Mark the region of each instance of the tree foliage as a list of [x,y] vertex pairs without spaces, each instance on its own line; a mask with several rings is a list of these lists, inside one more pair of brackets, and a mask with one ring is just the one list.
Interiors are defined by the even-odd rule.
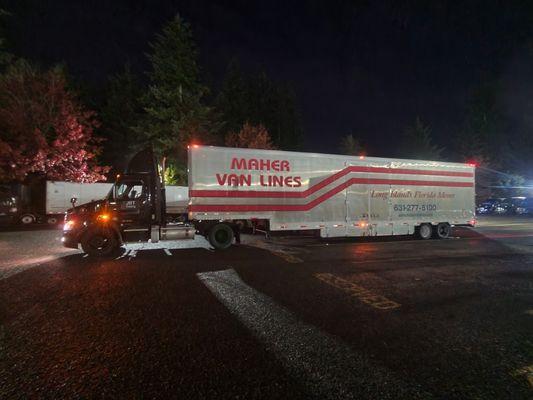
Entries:
[[13,55],[7,50],[6,41],[4,36],[4,32],[3,19],[10,14],[6,11],[0,8],[0,70],[3,70],[13,59]]
[[226,135],[225,145],[229,147],[263,149],[275,149],[270,136],[265,127],[261,125],[255,126],[245,123],[239,132],[231,132]]
[[106,178],[102,175],[107,172],[107,168],[96,166],[96,158],[100,150],[99,141],[94,135],[94,130],[98,125],[93,112],[85,109],[68,89],[63,72],[57,68],[43,72],[31,66],[23,60],[19,60],[8,68],[0,80],[0,181],[23,181],[30,175],[36,175],[51,179],[85,182],[91,182]]
[[180,164],[170,163],[165,169],[163,176],[165,184],[168,185],[187,186],[188,177],[186,165]]
[[430,126],[426,124],[418,117],[417,117],[412,125],[408,126],[405,130],[403,139],[403,143],[401,146],[401,156],[405,158],[421,159],[426,160],[441,160],[444,148],[437,146],[433,141],[431,134],[431,130]]
[[102,124],[100,131],[101,135],[106,139],[106,144],[103,150],[102,159],[105,163],[112,164],[117,173],[123,171],[132,155],[141,148],[146,138],[134,128],[142,121],[143,111],[141,101],[143,89],[137,78],[131,71],[127,64],[125,68],[121,73],[109,78],[105,94],[105,100],[100,113]]
[[220,91],[216,100],[216,106],[219,111],[224,122],[224,133],[236,132],[247,122],[253,125],[263,125],[269,133],[275,146],[285,150],[298,149],[301,141],[301,131],[298,114],[296,110],[294,94],[290,88],[271,81],[264,72],[248,76],[242,73],[237,62],[233,60],[229,65]]
[[363,155],[366,153],[360,141],[351,134],[348,134],[341,139],[340,147],[339,149],[342,154],[347,155],[358,156]]
[[498,82],[488,81],[479,85],[471,91],[470,96],[468,100],[466,116],[464,126],[457,139],[457,147],[458,155],[464,160],[474,160],[480,165],[489,165],[494,168],[501,167],[501,155],[504,154],[508,147],[504,139],[504,108],[500,101],[501,93],[501,89]]
[[209,143],[213,141],[213,135],[212,110],[204,104],[203,98],[209,90],[200,81],[197,55],[190,26],[177,16],[164,27],[162,33],[158,34],[151,46],[151,52],[148,56],[151,65],[148,91],[143,102],[146,116],[138,128],[153,145],[155,149],[161,156],[182,159],[186,156],[186,145],[193,141],[199,143]]

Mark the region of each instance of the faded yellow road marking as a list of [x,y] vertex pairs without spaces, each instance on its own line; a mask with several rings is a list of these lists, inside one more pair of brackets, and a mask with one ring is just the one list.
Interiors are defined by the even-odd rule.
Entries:
[[329,273],[319,273],[313,275],[318,279],[332,286],[347,292],[350,296],[355,297],[361,301],[377,309],[383,310],[387,310],[399,308],[402,305],[383,296],[375,294],[361,286],[351,282]]
[[519,369],[511,373],[512,376],[516,377],[520,376],[524,376],[528,382],[531,388],[532,387],[533,389],[533,365],[529,365]]
[[527,310],[526,309],[525,314],[529,315],[533,315],[533,309],[528,309],[530,310]]
[[271,253],[281,258],[290,263],[301,263],[304,261],[303,260],[291,254],[281,251],[272,251],[271,249]]

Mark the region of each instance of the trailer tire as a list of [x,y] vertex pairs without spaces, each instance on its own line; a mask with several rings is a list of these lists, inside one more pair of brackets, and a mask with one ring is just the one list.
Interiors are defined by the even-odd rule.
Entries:
[[432,237],[433,231],[432,225],[428,223],[423,223],[418,227],[417,232],[419,238],[425,240],[429,239]]
[[439,223],[436,228],[435,233],[437,238],[444,239],[448,238],[449,237],[451,232],[451,228],[450,224],[446,223]]
[[111,229],[91,229],[82,236],[81,242],[81,246],[84,252],[93,257],[105,257],[113,254],[119,249],[119,244],[116,233]]
[[29,225],[35,223],[37,218],[36,217],[35,215],[28,213],[26,213],[21,216],[19,220],[24,225]]
[[207,236],[210,244],[216,249],[222,250],[226,249],[230,247],[233,241],[234,237],[234,232],[232,228],[228,225],[223,223],[219,223],[210,228]]

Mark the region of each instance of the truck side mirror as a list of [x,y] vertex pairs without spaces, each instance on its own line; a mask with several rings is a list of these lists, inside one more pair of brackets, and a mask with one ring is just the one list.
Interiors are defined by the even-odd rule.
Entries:
[[76,201],[77,203],[77,199],[76,197],[72,197],[70,200],[70,202],[74,208]]

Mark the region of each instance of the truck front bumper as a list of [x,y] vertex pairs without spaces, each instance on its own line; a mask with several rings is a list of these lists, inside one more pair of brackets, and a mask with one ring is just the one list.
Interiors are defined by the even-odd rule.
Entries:
[[62,235],[61,241],[64,247],[78,249],[78,243],[79,243],[77,235],[72,234],[74,233],[68,232],[63,232],[63,237]]

